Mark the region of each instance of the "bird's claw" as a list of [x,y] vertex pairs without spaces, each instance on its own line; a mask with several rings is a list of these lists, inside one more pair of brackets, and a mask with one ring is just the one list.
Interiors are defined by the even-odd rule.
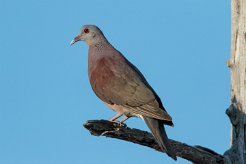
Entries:
[[123,122],[119,121],[119,125],[122,127],[126,128],[127,126],[128,125]]
[[109,120],[110,122],[115,123],[122,127],[127,127],[127,123],[126,125],[124,122],[116,120],[113,121]]
[[110,131],[106,131],[100,134],[102,135],[99,136],[102,136],[108,133],[115,132],[119,131],[121,129],[117,128],[114,130]]

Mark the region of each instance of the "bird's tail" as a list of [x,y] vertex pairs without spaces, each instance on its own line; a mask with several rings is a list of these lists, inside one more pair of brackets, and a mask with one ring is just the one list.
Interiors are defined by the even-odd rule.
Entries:
[[170,146],[167,135],[165,131],[164,126],[162,122],[156,119],[148,117],[144,117],[144,120],[151,131],[156,141],[163,151],[167,153],[167,155],[174,159],[175,160],[177,160],[176,154],[174,153],[172,148]]

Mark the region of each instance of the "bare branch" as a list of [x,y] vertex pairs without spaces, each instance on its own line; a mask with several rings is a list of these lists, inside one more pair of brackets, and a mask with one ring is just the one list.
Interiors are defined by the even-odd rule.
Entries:
[[[89,130],[92,135],[99,136],[104,136],[123,140],[145,146],[149,147],[158,151],[161,151],[159,146],[158,145],[155,141],[151,133],[148,132],[130,128],[125,126],[121,126],[117,123],[112,122],[104,120],[88,120],[84,125],[85,128]],[[224,157],[210,149],[199,146],[190,146],[184,143],[170,139],[170,143],[172,147],[176,153],[176,155],[180,157],[188,160],[194,163],[205,164],[221,164],[225,163],[224,161]]]
[[231,0],[231,56],[229,60],[228,65],[230,69],[231,75],[231,104],[229,108],[228,108],[226,112],[232,124],[231,133],[231,148],[224,153],[224,157],[228,163],[246,163],[246,153],[245,155],[246,149],[246,63],[246,34],[245,36],[246,30],[246,0]]

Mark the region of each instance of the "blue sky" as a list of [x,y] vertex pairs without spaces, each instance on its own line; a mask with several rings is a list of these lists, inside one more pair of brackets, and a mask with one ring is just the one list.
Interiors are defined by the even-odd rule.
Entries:
[[[163,1],[135,1],[127,0],[123,1],[77,0],[62,1],[54,0],[44,0],[40,1],[28,0],[19,1],[15,0],[0,0],[0,17],[1,23],[0,30],[0,126],[1,131],[0,140],[0,163],[9,164],[79,164],[116,163],[120,164],[133,163],[149,164],[178,163],[184,164],[189,162],[180,158],[175,162],[163,154],[148,148],[118,140],[102,137],[91,136],[81,125],[87,120],[96,119],[108,119],[115,114],[97,98],[91,90],[87,75],[87,46],[81,42],[71,47],[69,43],[78,32],[81,26],[85,24],[95,24],[100,27],[110,42],[138,67],[161,98],[167,110],[173,118],[175,128],[166,128],[169,137],[192,145],[201,145],[222,153],[229,148],[230,137],[230,123],[224,111],[230,105],[230,75],[226,63],[230,53],[230,1],[218,0],[214,1],[210,0]],[[126,122],[131,127],[148,130],[142,119],[132,118]]]

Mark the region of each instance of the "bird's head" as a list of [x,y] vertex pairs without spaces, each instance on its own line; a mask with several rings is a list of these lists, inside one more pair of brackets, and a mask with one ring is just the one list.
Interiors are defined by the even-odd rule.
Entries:
[[97,26],[93,25],[85,25],[83,26],[82,26],[80,31],[78,35],[71,41],[70,45],[73,45],[75,42],[80,41],[85,41],[88,45],[92,45],[104,40],[106,40],[102,32]]

